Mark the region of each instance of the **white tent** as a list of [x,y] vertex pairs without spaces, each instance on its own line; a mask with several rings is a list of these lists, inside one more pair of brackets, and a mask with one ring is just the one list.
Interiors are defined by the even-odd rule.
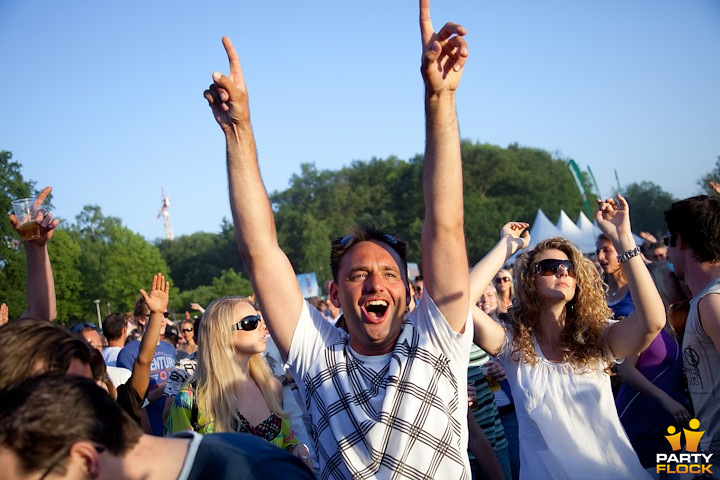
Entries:
[[[596,235],[591,231],[583,230],[571,220],[563,210],[561,210],[556,226],[561,233],[561,236],[571,241],[577,245],[583,253],[586,253],[595,251],[595,243]],[[578,222],[583,218],[587,219],[581,211],[581,218]]]
[[[517,256],[524,251],[532,249],[541,241],[554,237],[562,237],[568,239],[578,246],[584,254],[593,254],[596,250],[596,241],[601,232],[598,226],[593,222],[581,211],[576,224],[572,222],[565,212],[561,210],[559,218],[554,226],[541,209],[538,209],[535,219],[531,225],[530,233],[531,237],[530,243],[526,250],[517,252],[506,262],[511,265]],[[643,239],[633,234],[638,245],[642,245]]]
[[516,257],[525,251],[533,249],[540,241],[554,237],[563,236],[563,234],[547,217],[541,209],[538,209],[535,219],[531,224],[530,235],[530,242],[526,249],[520,250],[511,256],[506,263],[510,264],[514,262]]

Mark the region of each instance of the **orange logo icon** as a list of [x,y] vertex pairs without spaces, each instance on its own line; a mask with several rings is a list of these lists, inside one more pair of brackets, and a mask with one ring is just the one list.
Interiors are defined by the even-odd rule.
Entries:
[[[685,450],[689,452],[697,452],[699,443],[705,431],[697,431],[700,425],[699,419],[691,419],[688,426],[693,430],[683,429],[685,435],[686,443]],[[665,436],[674,451],[680,450],[682,448],[681,443],[681,432],[676,432],[675,426],[669,426],[667,430],[670,435]]]

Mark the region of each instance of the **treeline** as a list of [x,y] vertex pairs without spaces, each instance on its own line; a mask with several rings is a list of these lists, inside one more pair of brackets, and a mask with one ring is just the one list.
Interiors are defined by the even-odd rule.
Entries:
[[[99,206],[86,206],[73,222],[64,221],[48,245],[55,274],[59,320],[63,323],[96,319],[95,300],[100,300],[101,313],[130,311],[138,296],[137,291],[158,271],[168,274],[173,286],[171,307],[176,314],[183,315],[192,301],[205,305],[215,298],[228,295],[250,295],[251,287],[236,249],[233,225],[224,220],[217,233],[200,232],[153,244],[123,226],[120,219],[103,215]],[[333,238],[344,235],[352,222],[373,221],[409,241],[409,261],[420,262],[420,236],[424,211],[422,192],[422,155],[404,161],[395,157],[354,162],[338,170],[318,170],[313,164],[303,164],[286,190],[271,194],[280,244],[298,273],[315,271],[320,281],[330,279],[329,260],[329,243]],[[468,253],[471,263],[480,258],[495,242],[500,228],[509,219],[531,222],[539,207],[554,221],[561,209],[574,219],[584,207],[582,198],[567,167],[567,162],[543,150],[512,145],[506,148],[463,141],[462,146],[464,173],[465,220]],[[0,220],[0,301],[9,304],[11,319],[25,310],[25,277],[24,254],[7,219],[4,215]],[[626,192],[634,212],[633,221],[636,231],[663,232],[662,212],[674,199],[655,184],[644,182],[627,186]],[[35,182],[22,179],[20,163],[12,161],[11,152],[0,152],[0,202],[9,206],[11,199],[35,195]]]

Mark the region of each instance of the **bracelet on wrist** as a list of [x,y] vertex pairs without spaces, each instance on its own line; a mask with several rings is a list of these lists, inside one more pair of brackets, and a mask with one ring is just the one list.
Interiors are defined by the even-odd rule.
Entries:
[[634,257],[639,255],[641,252],[640,246],[636,246],[635,248],[628,250],[621,254],[617,255],[617,259],[619,263],[624,263],[628,261],[630,259]]

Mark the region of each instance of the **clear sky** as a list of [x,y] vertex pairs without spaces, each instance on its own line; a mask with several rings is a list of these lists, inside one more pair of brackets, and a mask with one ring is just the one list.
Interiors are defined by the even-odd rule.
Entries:
[[[222,136],[202,95],[214,70],[228,71],[221,35],[232,37],[244,68],[262,171],[268,191],[284,189],[302,162],[314,162],[319,169],[338,168],[353,161],[395,155],[406,160],[424,149],[422,85],[419,73],[420,48],[416,0],[297,1],[102,1],[0,0],[0,150],[9,150],[22,165],[24,177],[54,187],[55,214],[72,221],[85,204],[95,204],[150,240],[163,236],[162,221],[155,218],[161,206],[161,186],[172,199],[170,210],[175,236],[200,231],[218,232],[222,217],[230,218]],[[650,180],[680,198],[699,193],[698,178],[711,170],[720,151],[720,4],[717,0],[529,1],[433,0],[431,7],[436,30],[449,20],[466,26],[470,55],[457,98],[462,137],[503,146],[513,143],[545,149],[593,170],[604,196],[614,188],[616,168],[622,184]]]

